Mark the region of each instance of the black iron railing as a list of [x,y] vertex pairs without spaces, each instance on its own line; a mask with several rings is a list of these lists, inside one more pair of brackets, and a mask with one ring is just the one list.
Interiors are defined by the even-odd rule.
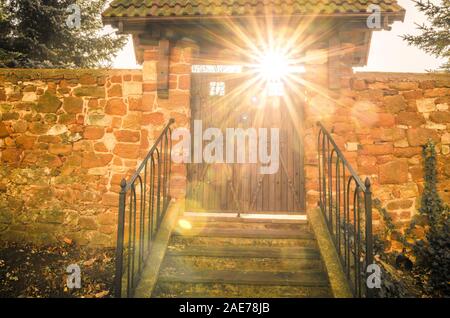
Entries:
[[368,178],[363,182],[348,162],[330,134],[319,121],[318,148],[319,170],[319,190],[320,194],[319,205],[323,214],[351,289],[355,297],[373,297],[373,290],[367,287],[366,281],[368,276],[367,266],[373,263],[372,211],[372,203],[371,184]]
[[115,297],[132,297],[143,270],[146,261],[154,238],[159,228],[170,201],[171,152],[172,148],[171,135],[171,125],[175,122],[171,118],[141,164],[129,181],[122,179],[119,201],[119,210],[116,258],[115,281]]

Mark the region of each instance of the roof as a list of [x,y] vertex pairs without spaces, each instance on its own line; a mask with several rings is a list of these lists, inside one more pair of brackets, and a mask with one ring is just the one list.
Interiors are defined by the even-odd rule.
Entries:
[[391,13],[400,15],[403,20],[404,9],[398,5],[396,0],[159,0],[155,1],[147,0],[113,0],[108,9],[103,12],[103,19],[138,18],[156,19],[161,18],[209,17],[218,17],[231,16],[235,17],[254,16],[265,16],[270,15],[274,16],[297,15],[367,15],[367,9],[370,4],[379,5],[382,13]]

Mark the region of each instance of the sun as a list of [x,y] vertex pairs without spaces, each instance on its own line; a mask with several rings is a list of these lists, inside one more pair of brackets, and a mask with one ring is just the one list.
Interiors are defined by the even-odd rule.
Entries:
[[271,51],[263,52],[261,56],[257,62],[257,67],[260,74],[265,81],[271,82],[280,81],[286,78],[290,71],[290,67],[289,58],[281,52],[272,50]]

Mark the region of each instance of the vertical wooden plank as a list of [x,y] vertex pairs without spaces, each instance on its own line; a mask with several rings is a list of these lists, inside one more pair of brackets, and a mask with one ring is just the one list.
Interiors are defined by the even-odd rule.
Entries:
[[[289,120],[289,124],[287,136],[288,149],[287,154],[287,162],[289,178],[288,182],[293,182],[293,151],[292,146],[291,146],[294,140],[294,133],[295,133],[293,125],[294,125],[295,118],[290,118]],[[294,211],[294,205],[293,207],[294,199],[294,193],[292,193],[292,188],[288,183],[287,209],[287,211],[292,212]]]

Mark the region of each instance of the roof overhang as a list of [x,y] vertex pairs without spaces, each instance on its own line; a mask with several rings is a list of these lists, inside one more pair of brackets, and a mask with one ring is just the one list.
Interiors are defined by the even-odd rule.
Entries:
[[367,64],[372,32],[382,30],[390,30],[393,23],[397,21],[404,22],[405,10],[394,12],[381,12],[381,23],[380,28],[367,28],[367,20],[372,13],[356,13],[312,14],[282,15],[238,16],[157,16],[135,17],[121,17],[103,16],[103,23],[118,29],[118,33],[125,34],[132,34],[138,62],[142,63],[142,53],[138,52],[137,46],[164,38],[180,39],[187,37],[195,41],[202,42],[208,41],[206,33],[216,32],[226,36],[227,25],[240,25],[244,26],[250,23],[263,23],[268,20],[276,27],[282,25],[297,25],[303,21],[308,21],[311,25],[309,32],[318,32],[316,26],[337,30],[341,32],[353,32],[352,38],[358,38],[358,50],[353,53],[354,57],[351,66],[363,66]]

